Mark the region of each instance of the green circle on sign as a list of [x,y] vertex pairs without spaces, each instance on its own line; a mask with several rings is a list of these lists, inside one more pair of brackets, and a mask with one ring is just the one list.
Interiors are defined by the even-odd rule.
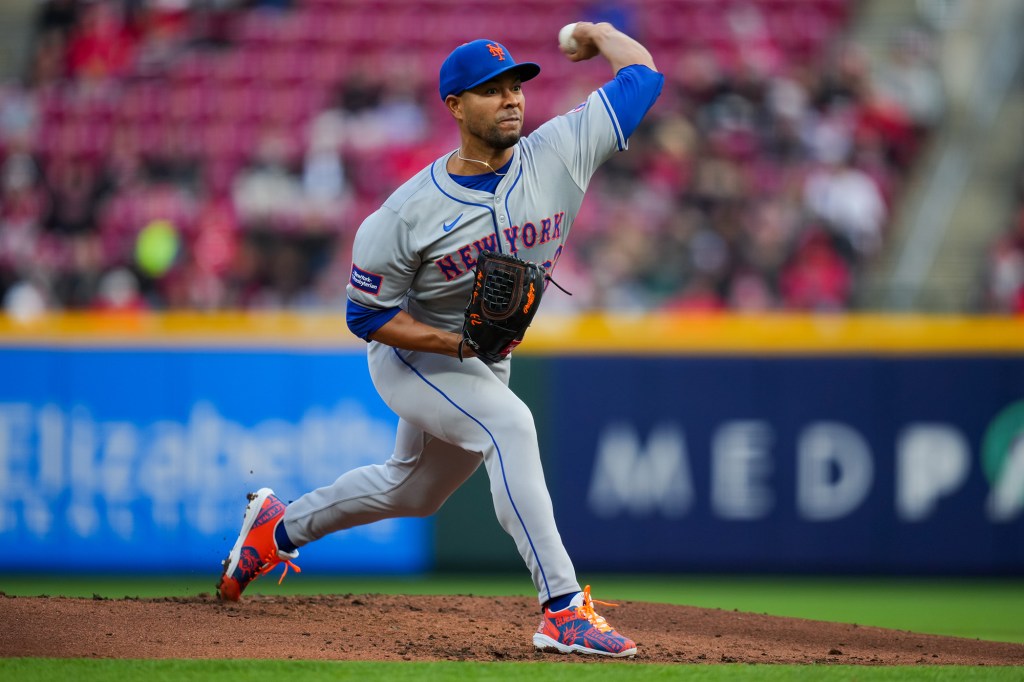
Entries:
[[1024,438],[1024,401],[1018,401],[1005,408],[993,419],[985,433],[982,446],[982,468],[990,484],[994,484],[1000,476],[1007,460],[1015,444],[1019,439]]

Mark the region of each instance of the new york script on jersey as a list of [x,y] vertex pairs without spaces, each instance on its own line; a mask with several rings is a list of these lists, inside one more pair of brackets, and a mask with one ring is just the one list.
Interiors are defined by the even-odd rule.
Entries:
[[[503,252],[518,256],[521,249],[527,250],[562,238],[562,226],[566,212],[560,212],[551,217],[544,218],[537,222],[526,222],[523,226],[516,225],[502,230]],[[472,241],[435,260],[435,264],[440,270],[448,282],[476,269],[476,256],[483,251],[498,251],[497,238],[495,234],[491,234],[486,237]],[[559,244],[554,256],[542,264],[547,270],[551,269],[561,253],[563,245]]]

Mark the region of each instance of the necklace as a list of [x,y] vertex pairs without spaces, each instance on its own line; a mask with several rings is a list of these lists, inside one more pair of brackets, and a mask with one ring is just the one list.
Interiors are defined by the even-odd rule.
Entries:
[[476,163],[481,164],[485,166],[494,174],[500,177],[504,177],[508,173],[500,173],[497,171],[487,162],[474,159],[466,158],[461,155],[461,147],[456,151],[457,158],[463,161]]

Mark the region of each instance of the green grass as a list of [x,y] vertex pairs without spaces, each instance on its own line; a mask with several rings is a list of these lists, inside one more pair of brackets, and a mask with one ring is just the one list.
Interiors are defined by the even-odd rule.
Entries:
[[384,680],[391,682],[436,682],[454,680],[506,681],[528,679],[532,682],[652,681],[685,679],[689,682],[735,680],[780,681],[798,679],[844,682],[873,680],[900,681],[1020,680],[1020,668],[981,668],[956,666],[871,668],[862,666],[753,666],[745,665],[683,666],[647,665],[618,661],[595,663],[390,663],[275,661],[186,661],[47,659],[0,659],[0,674],[6,679],[27,679],[41,682],[73,680],[77,682],[144,680],[148,682],[188,682],[211,679],[279,682],[285,679],[309,682]]

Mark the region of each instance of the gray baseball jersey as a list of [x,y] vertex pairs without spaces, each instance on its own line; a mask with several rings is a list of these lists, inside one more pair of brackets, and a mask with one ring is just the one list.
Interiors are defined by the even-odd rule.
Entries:
[[550,270],[555,266],[595,168],[625,144],[599,89],[575,112],[552,119],[515,145],[511,166],[493,194],[466,188],[452,180],[445,169],[448,154],[440,158],[397,190],[360,228],[355,239],[352,258],[357,272],[348,286],[348,298],[367,307],[383,308],[401,306],[422,322],[450,331],[460,330],[478,253],[483,250],[498,251],[543,264]]
[[[400,417],[395,449],[386,463],[351,470],[332,484],[297,499],[284,514],[287,534],[299,546],[331,532],[390,517],[431,515],[483,462],[488,473],[495,510],[501,526],[512,536],[533,577],[540,602],[580,590],[573,566],[559,536],[542,469],[536,431],[530,409],[507,387],[510,358],[490,366],[475,358],[465,360],[429,353],[400,350],[372,341],[368,347],[369,372],[382,398]],[[348,298],[362,308],[373,310],[404,309],[417,320],[447,331],[460,331],[478,254],[483,250],[499,251],[555,268],[591,178],[603,160],[626,147],[626,135],[607,93],[600,88],[572,112],[549,120],[515,146],[509,168],[493,193],[465,188],[446,173],[447,154],[409,180],[361,225],[355,238]],[[637,122],[658,95],[649,88],[640,107]]]

